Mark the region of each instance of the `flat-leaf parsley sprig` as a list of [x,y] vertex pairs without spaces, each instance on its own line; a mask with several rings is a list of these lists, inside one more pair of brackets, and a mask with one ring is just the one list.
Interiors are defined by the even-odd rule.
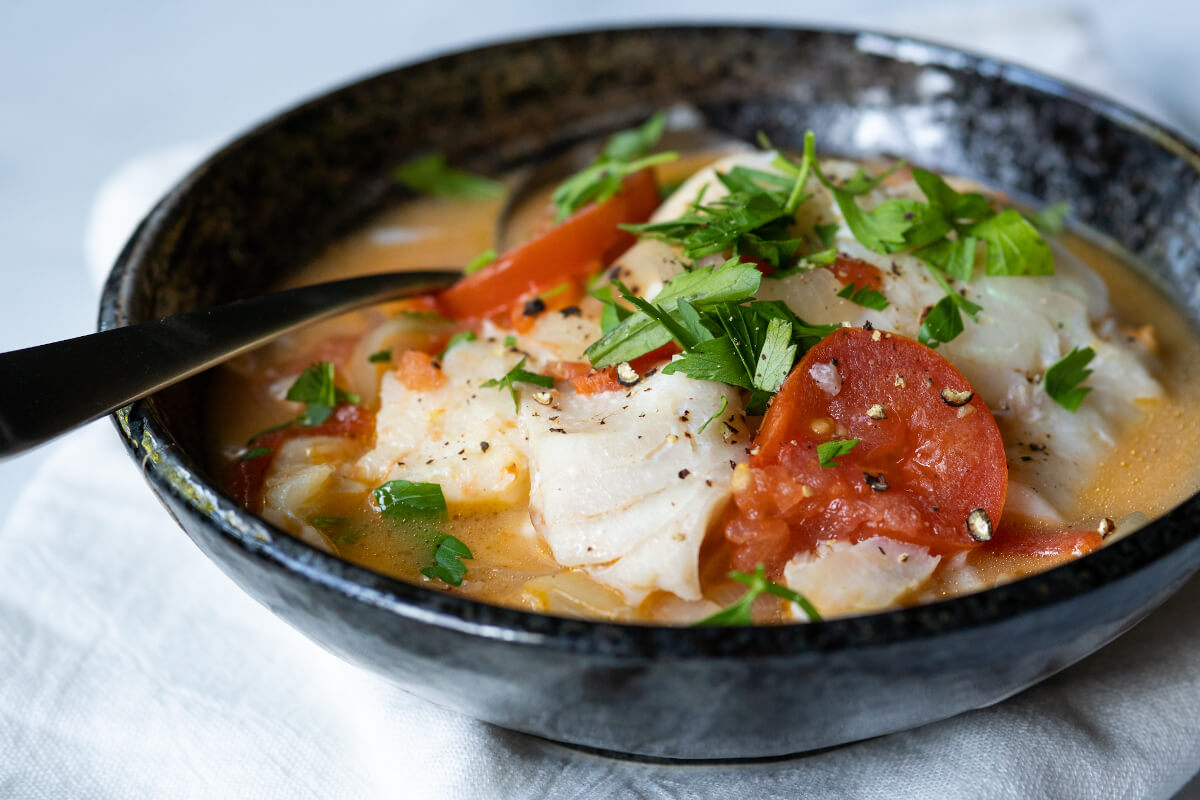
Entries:
[[753,573],[734,571],[728,573],[728,577],[747,586],[747,590],[740,599],[724,609],[695,623],[694,626],[749,626],[754,624],[752,609],[755,599],[764,594],[769,594],[799,606],[811,622],[821,621],[822,617],[810,601],[802,595],[766,578],[764,565],[758,564]]

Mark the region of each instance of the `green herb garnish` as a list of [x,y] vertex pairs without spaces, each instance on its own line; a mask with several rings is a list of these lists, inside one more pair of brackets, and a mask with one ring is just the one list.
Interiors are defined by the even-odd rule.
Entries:
[[[673,317],[678,315],[676,305],[680,299],[699,309],[723,303],[744,301],[752,297],[759,288],[762,274],[752,265],[740,263],[734,258],[718,268],[709,267],[680,273],[667,282],[652,302],[654,307]],[[594,367],[613,366],[623,361],[630,361],[667,343],[672,339],[671,333],[658,320],[640,310],[625,317],[584,351]]]
[[682,248],[683,258],[693,259],[724,252],[753,259],[777,270],[789,269],[801,256],[800,249],[805,239],[789,237],[789,229],[795,220],[795,210],[810,196],[802,192],[812,165],[806,157],[798,166],[780,156],[774,165],[786,175],[738,166],[716,176],[729,192],[710,204],[703,203],[703,192],[684,215],[674,220],[621,227],[642,236],[653,237]]
[[476,340],[477,336],[473,331],[465,330],[455,334],[450,338],[445,347],[438,356],[437,360],[442,361],[450,350],[457,345],[462,343]]
[[451,167],[446,162],[442,154],[436,153],[409,161],[395,168],[393,175],[395,180],[412,190],[421,194],[440,197],[489,198],[503,194],[504,190],[502,183]]
[[1080,349],[1076,347],[1046,371],[1043,380],[1044,389],[1050,397],[1061,406],[1074,413],[1092,388],[1079,385],[1094,372],[1086,367],[1095,356],[1095,351],[1090,347]]
[[554,381],[552,377],[538,374],[522,369],[527,359],[523,357],[511,370],[499,379],[491,379],[481,384],[481,388],[495,387],[508,389],[512,397],[515,410],[519,412],[519,393],[514,384],[518,382],[528,383],[546,388],[554,388]]
[[391,348],[387,348],[376,352],[369,355],[367,359],[370,363],[388,363],[392,361],[393,356],[393,352]]
[[800,606],[811,622],[821,621],[821,616],[815,608],[804,596],[766,578],[764,565],[758,564],[753,573],[731,571],[727,576],[749,587],[741,598],[726,608],[693,624],[697,626],[746,626],[753,625],[752,607],[756,599],[763,594],[769,594]]
[[890,304],[887,298],[880,292],[865,285],[859,289],[854,283],[850,283],[837,293],[838,297],[846,299],[857,305],[874,310],[881,311],[887,308]]
[[819,444],[816,449],[819,463],[822,468],[836,467],[841,465],[835,459],[848,453],[858,445],[861,440],[835,440]]
[[508,348],[516,347],[517,343],[517,340],[515,336],[510,334],[505,336],[504,343],[505,347],[510,347]]
[[288,401],[305,403],[306,407],[297,418],[266,429],[256,434],[248,440],[247,445],[251,445],[264,435],[297,425],[304,427],[314,427],[322,424],[331,416],[335,407],[343,403],[358,404],[361,399],[357,394],[351,393],[336,387],[334,365],[330,362],[318,362],[305,369],[288,390],[286,397]]
[[481,253],[475,257],[464,266],[463,271],[464,275],[469,275],[482,269],[497,260],[498,254],[494,247]]
[[1037,212],[1030,218],[1034,225],[1046,234],[1055,235],[1062,233],[1065,227],[1065,221],[1070,212],[1070,205],[1064,201],[1059,201],[1043,208]]
[[245,461],[274,453],[273,449],[265,447],[256,447],[243,452],[238,458],[239,461]]
[[463,564],[462,559],[473,559],[470,549],[463,542],[452,536],[443,534],[437,542],[434,554],[434,564],[420,569],[421,574],[431,579],[439,579],[452,586],[460,586],[463,578],[467,572],[467,567]]
[[590,166],[569,178],[556,188],[552,196],[552,202],[557,209],[556,222],[561,222],[573,213],[589,203],[602,203],[617,193],[626,177],[648,167],[675,160],[679,155],[673,151],[646,156],[660,138],[665,128],[666,116],[664,112],[659,112],[637,128],[617,133],[610,137],[603,151]]
[[372,493],[377,507],[384,518],[393,521],[402,521],[425,518],[445,519],[448,515],[447,507],[440,484],[430,483],[416,483],[405,480],[392,480],[376,488]]

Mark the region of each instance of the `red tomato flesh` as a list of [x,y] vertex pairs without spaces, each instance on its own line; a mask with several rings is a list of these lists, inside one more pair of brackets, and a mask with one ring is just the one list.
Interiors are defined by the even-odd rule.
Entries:
[[[983,509],[993,524],[999,524],[1007,487],[1007,465],[999,431],[990,411],[957,369],[931,349],[901,335],[844,327],[831,334],[810,350],[787,378],[769,408],[749,459],[749,474],[734,475],[735,508],[727,520],[725,534],[733,545],[735,567],[747,569],[761,562],[777,573],[794,554],[811,550],[822,539],[857,541],[877,535],[917,544],[944,555],[981,545],[969,532],[966,518],[975,509]],[[821,467],[816,447],[836,439],[860,441],[851,451],[834,459],[839,466]],[[942,389],[972,393],[971,399],[958,407],[943,400]]]
[[554,288],[565,281],[580,281],[607,264],[634,242],[635,236],[619,228],[619,224],[644,222],[660,203],[657,185],[651,170],[643,170],[626,178],[620,192],[602,203],[586,206],[559,225],[523,245],[509,250],[488,266],[464,278],[438,295],[438,305],[443,315],[455,319],[477,319],[509,311],[531,297]]

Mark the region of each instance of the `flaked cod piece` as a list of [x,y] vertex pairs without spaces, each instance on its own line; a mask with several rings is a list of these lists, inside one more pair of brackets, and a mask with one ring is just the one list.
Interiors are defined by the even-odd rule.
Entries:
[[[531,481],[530,511],[535,527],[547,541],[557,562],[566,567],[583,567],[595,580],[618,589],[630,605],[636,606],[653,590],[667,590],[686,600],[701,599],[697,555],[706,532],[730,499],[731,462],[743,457],[749,439],[738,393],[729,386],[658,373],[646,378],[626,392],[610,392],[587,396],[565,394],[551,407],[523,406],[519,424],[527,436]],[[700,433],[700,428],[720,408],[722,397],[728,402],[724,412]]]

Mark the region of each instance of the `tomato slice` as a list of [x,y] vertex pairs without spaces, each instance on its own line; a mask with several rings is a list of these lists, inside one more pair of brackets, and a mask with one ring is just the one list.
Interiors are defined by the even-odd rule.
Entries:
[[[853,541],[880,535],[925,546],[935,553],[952,553],[980,546],[980,517],[974,515],[976,536],[972,536],[967,517],[981,508],[992,526],[1000,522],[1007,486],[1007,465],[1000,433],[990,411],[957,369],[932,349],[902,335],[844,327],[832,333],[810,350],[788,377],[770,406],[747,466],[734,475],[736,509],[727,520],[725,535],[734,545],[734,563],[745,570],[760,562],[777,571],[794,554],[812,549],[819,540],[834,539]],[[821,467],[817,446],[835,440],[859,440],[852,450],[833,459],[839,465]]]
[[356,405],[343,404],[337,407],[326,421],[317,426],[305,427],[291,426],[263,434],[253,441],[253,447],[267,449],[272,452],[236,462],[230,484],[230,493],[250,511],[257,512],[261,509],[262,491],[267,473],[279,448],[291,439],[307,436],[338,436],[352,438],[360,438],[370,435],[375,426],[375,416],[371,411]]
[[442,315],[456,319],[477,319],[508,311],[529,297],[551,289],[565,281],[581,280],[607,264],[634,242],[635,236],[618,228],[619,224],[642,222],[649,218],[660,202],[657,185],[651,170],[643,170],[626,178],[620,192],[603,203],[587,206],[544,234],[503,254],[492,264],[464,278],[437,296]]

